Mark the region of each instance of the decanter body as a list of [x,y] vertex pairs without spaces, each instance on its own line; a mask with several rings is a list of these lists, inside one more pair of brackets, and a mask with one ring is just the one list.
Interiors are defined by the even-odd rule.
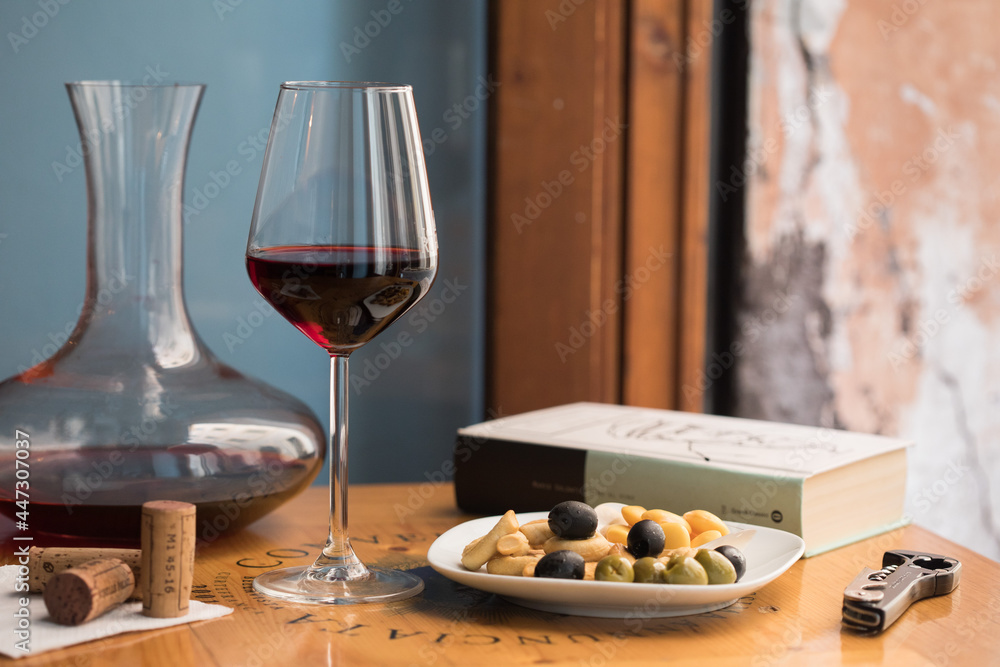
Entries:
[[306,405],[294,397],[244,375],[217,360],[194,332],[185,307],[182,283],[182,189],[188,144],[203,85],[132,86],[115,82],[81,82],[67,85],[84,148],[88,203],[87,275],[84,307],[73,334],[52,357],[0,384],[0,513],[15,521],[15,531],[36,536],[35,542],[135,543],[138,539],[140,506],[148,500],[182,500],[197,505],[199,536],[208,540],[254,521],[306,487],[320,469],[325,448],[322,426]]

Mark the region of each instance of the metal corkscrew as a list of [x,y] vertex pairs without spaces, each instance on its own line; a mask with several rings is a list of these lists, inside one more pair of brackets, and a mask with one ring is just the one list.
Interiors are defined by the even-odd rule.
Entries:
[[867,634],[876,634],[888,628],[913,602],[926,598],[950,593],[959,585],[962,564],[956,559],[934,554],[905,550],[892,550],[884,553],[880,571],[865,567],[845,590],[842,614],[843,626]]

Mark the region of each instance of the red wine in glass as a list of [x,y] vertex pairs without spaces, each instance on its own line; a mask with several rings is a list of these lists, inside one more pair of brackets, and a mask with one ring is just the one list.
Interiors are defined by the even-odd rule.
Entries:
[[247,270],[251,281],[261,295],[284,317],[309,338],[332,354],[346,354],[365,344],[417,302],[429,286],[434,274],[434,264],[425,252],[407,249],[340,246],[300,246],[266,248],[247,256]]
[[246,251],[247,274],[255,287],[290,323],[328,352],[330,360],[330,488],[329,529],[326,544],[311,566],[280,568],[259,574],[253,584],[255,591],[296,603],[343,604],[398,601],[420,593],[425,583],[416,573],[364,564],[352,548],[347,530],[348,368],[350,355],[378,335],[427,294],[438,267],[437,239],[411,86],[393,84],[346,82],[286,82],[281,85],[261,175]]

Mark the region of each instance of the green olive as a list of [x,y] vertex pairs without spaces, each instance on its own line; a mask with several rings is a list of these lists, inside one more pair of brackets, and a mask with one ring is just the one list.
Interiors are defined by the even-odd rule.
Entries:
[[663,574],[666,568],[663,563],[652,557],[646,557],[636,560],[633,565],[634,581],[638,583],[663,583]]
[[676,565],[683,563],[687,556],[678,554],[676,554],[667,559],[665,564],[667,570],[671,569]]
[[601,581],[624,582],[632,582],[635,577],[633,566],[629,560],[620,555],[613,554],[605,557],[597,564],[595,572],[595,580]]
[[707,575],[709,584],[730,584],[736,582],[737,576],[735,568],[728,558],[720,552],[707,549],[699,549],[694,559],[701,564],[705,570]]
[[704,567],[696,560],[690,557],[686,557],[680,562],[672,566],[666,571],[665,580],[667,584],[684,585],[704,585],[708,583],[708,576]]

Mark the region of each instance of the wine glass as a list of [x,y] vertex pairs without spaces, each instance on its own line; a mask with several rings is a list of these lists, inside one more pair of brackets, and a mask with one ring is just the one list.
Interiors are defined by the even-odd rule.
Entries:
[[410,86],[376,83],[336,82],[286,82],[281,85],[265,153],[246,253],[247,272],[256,289],[279,313],[330,355],[330,526],[326,547],[311,566],[273,570],[256,577],[253,588],[263,593],[296,602],[335,604],[398,600],[420,593],[424,581],[411,573],[367,566],[356,556],[349,540],[347,519],[348,361],[350,354],[384,330],[428,292],[437,272],[438,250],[421,140]]

